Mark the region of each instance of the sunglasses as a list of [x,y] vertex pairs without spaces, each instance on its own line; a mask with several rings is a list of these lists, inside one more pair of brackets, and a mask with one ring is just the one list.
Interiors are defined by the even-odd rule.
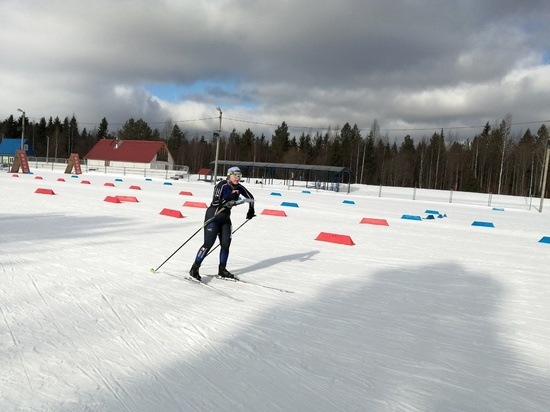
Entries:
[[240,172],[235,172],[230,174],[233,175],[238,178],[240,178],[238,179],[242,178],[242,173]]

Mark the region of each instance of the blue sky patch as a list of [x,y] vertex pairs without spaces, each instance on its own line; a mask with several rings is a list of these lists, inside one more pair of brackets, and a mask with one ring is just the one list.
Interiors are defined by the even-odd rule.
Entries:
[[189,85],[167,84],[149,84],[145,85],[145,89],[155,96],[163,100],[174,103],[190,100],[220,106],[243,106],[251,108],[258,106],[256,102],[248,96],[241,93],[234,82],[227,82],[221,83],[209,81],[199,81]]

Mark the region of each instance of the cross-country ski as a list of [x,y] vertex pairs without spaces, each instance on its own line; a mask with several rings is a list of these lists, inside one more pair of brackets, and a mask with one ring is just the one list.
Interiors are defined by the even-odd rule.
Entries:
[[194,279],[193,277],[185,275],[183,276],[178,275],[164,271],[153,272],[156,274],[165,274],[171,277],[179,280],[186,281],[202,286],[211,290],[221,295],[231,299],[240,302],[244,301],[235,297],[201,280]]
[[247,280],[242,279],[238,277],[230,278],[224,277],[217,275],[213,276],[209,276],[220,280],[221,280],[247,284],[256,286],[281,292],[290,293],[295,293],[291,290],[283,289],[284,288],[275,287]]

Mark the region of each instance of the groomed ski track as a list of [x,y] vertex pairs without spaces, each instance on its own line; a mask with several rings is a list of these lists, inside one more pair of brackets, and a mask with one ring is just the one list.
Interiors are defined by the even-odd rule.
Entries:
[[[180,190],[192,190],[194,201],[209,202],[212,187],[204,182],[175,181],[168,187],[161,181],[125,176],[116,188],[102,186],[116,177],[93,173],[77,178],[45,170],[33,170],[35,175],[0,174],[1,197],[0,278],[0,411],[337,411],[541,411],[550,404],[550,349],[550,282],[546,271],[548,248],[536,242],[543,235],[550,235],[548,216],[516,209],[497,216],[486,207],[376,198],[377,188],[363,189],[354,194],[314,192],[304,196],[300,188],[247,186],[257,199],[257,216],[234,236],[228,268],[239,277],[293,291],[285,293],[235,282],[216,281],[215,286],[244,302],[234,301],[197,285],[150,272],[202,224],[204,209],[184,207]],[[200,234],[163,267],[167,272],[185,276],[203,239]],[[450,216],[445,220],[413,222],[398,219],[405,211],[433,208],[435,204]],[[282,198],[269,195],[275,190],[281,191],[284,200],[299,202],[300,208],[286,209],[288,217],[261,216],[262,209],[278,209]],[[315,241],[320,231],[350,234],[355,247]],[[137,195],[139,203],[113,204],[102,200],[109,195]],[[389,228],[358,224],[363,216],[388,217]],[[497,231],[491,232],[469,227],[472,219],[496,221]],[[245,219],[246,205],[232,210],[234,228]],[[186,218],[176,219],[158,214],[164,208],[180,209]],[[217,253],[203,263],[204,273],[216,273]],[[52,187],[55,196],[34,194],[36,187]],[[341,204],[353,195],[356,207]],[[141,191],[127,189],[137,183]],[[84,177],[92,184],[79,184]]]

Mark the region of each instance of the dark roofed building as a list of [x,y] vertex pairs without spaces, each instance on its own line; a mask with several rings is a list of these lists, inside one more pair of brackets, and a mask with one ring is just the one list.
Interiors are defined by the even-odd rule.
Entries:
[[[218,165],[217,176],[224,176],[228,167],[237,166],[241,169],[245,178],[253,179],[257,178],[273,184],[273,179],[281,179],[285,181],[285,184],[292,184],[293,181],[301,181],[307,186],[339,192],[341,183],[347,183],[347,191],[349,194],[352,175],[352,171],[345,167],[316,165],[275,163],[252,162],[238,161],[218,160]],[[212,160],[211,165],[212,171],[216,163]]]

